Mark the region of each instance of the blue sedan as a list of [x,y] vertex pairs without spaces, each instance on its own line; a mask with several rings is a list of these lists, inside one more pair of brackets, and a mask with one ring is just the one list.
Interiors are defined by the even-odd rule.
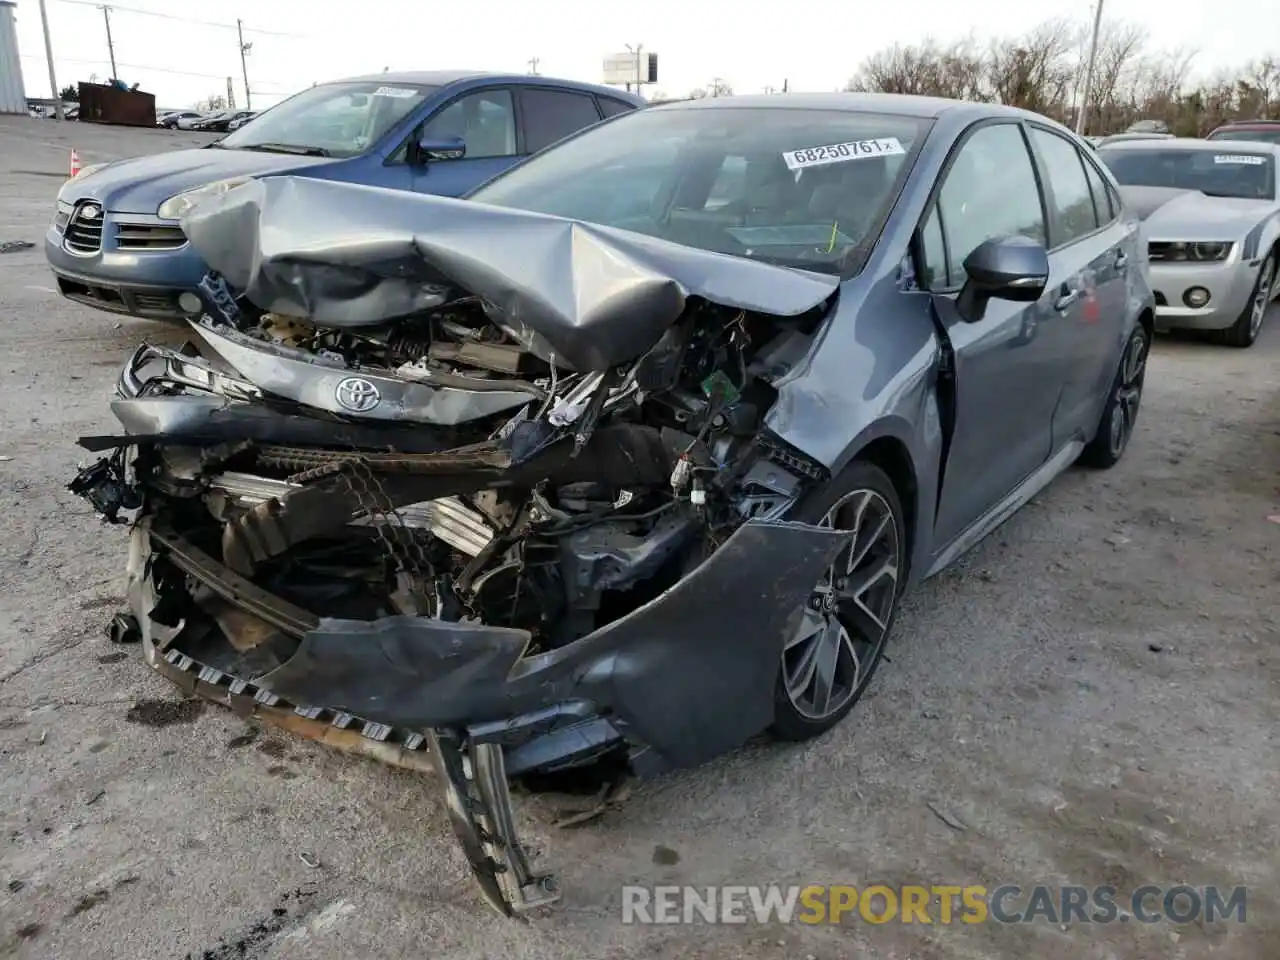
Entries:
[[533,153],[582,128],[643,105],[643,99],[615,89],[536,76],[515,76],[453,71],[380,74],[315,85],[258,116],[252,123],[205,147],[87,166],[58,193],[56,214],[46,234],[46,254],[62,296],[112,312],[153,319],[177,319],[202,309],[196,287],[208,268],[188,243],[178,220],[200,200],[221,194],[257,176],[287,174],[457,197]]

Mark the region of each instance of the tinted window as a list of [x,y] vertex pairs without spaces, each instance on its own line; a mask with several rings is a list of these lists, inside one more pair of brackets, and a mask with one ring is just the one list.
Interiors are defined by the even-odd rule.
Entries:
[[1252,199],[1275,199],[1274,158],[1270,155],[1252,151],[1244,144],[1224,143],[1220,149],[1187,149],[1183,148],[1127,149],[1120,147],[1103,149],[1099,154],[1120,184],[1198,190],[1210,196]]
[[632,105],[625,102],[608,97],[601,96],[597,98],[604,117],[611,117],[635,109]]
[[1057,247],[1071,242],[1094,231],[1098,226],[1090,190],[1083,164],[1083,159],[1074,144],[1062,137],[1037,127],[1031,127],[1031,137],[1045,165],[1048,182],[1052,192],[1057,220],[1051,238],[1051,246]]
[[324,84],[310,88],[266,110],[251,123],[223,138],[219,146],[233,148],[275,145],[323,150],[333,156],[348,157],[363,153],[415,110],[439,88],[430,86],[397,84],[392,82],[369,81],[365,82]]
[[1099,225],[1109,224],[1118,214],[1109,188],[1094,164],[1087,161],[1084,165]]
[[534,153],[589,125],[598,122],[600,118],[593,99],[590,95],[561,91],[534,89],[528,89],[521,92],[522,115],[525,137],[525,149],[527,153]]
[[[1019,234],[1044,244],[1046,235],[1040,195],[1030,155],[1018,126],[1006,123],[981,127],[969,137],[954,158],[937,200],[950,256],[947,271],[947,286],[959,286],[964,279],[962,263],[970,252],[985,240]],[[929,263],[927,273],[936,275],[938,267]]]
[[478,201],[609,225],[717,252],[849,275],[858,269],[872,246],[930,123],[926,119],[849,111],[737,107],[722,109],[640,109],[617,121],[604,123],[516,167],[469,195]]
[[466,95],[452,102],[433,115],[424,126],[422,139],[441,140],[460,137],[465,141],[466,157],[473,159],[514,156],[516,152],[514,113],[511,92],[506,89],[488,89]]

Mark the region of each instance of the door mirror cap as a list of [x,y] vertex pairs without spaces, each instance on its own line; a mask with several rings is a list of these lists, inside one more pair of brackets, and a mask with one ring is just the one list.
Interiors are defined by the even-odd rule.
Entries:
[[986,296],[1018,302],[1033,302],[1039,299],[1048,283],[1049,265],[1047,252],[1043,244],[1022,236],[1011,236],[984,241],[969,254],[963,264],[967,277],[966,286],[972,285],[975,292]]
[[982,320],[988,300],[994,298],[1017,302],[1035,302],[1041,297],[1048,283],[1049,268],[1048,255],[1044,245],[1028,238],[1016,235],[984,241],[967,256],[963,264],[967,278],[955,303],[962,319],[972,323]]
[[466,145],[464,139],[460,137],[422,137],[417,144],[417,150],[418,156],[422,162],[463,159],[466,153]]

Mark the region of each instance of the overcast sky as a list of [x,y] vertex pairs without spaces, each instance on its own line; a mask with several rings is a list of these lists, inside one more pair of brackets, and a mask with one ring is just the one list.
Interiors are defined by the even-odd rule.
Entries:
[[[119,77],[157,95],[158,105],[180,107],[226,89],[226,76],[234,77],[237,102],[244,105],[235,20],[242,17],[253,48],[247,60],[254,107],[265,106],[316,81],[384,69],[471,68],[526,72],[534,56],[541,74],[599,81],[603,56],[636,44],[660,55],[658,90],[677,96],[721,76],[738,92],[756,92],[788,82],[792,90],[839,89],[867,54],[896,42],[917,42],[929,34],[943,41],[975,33],[1017,34],[1050,17],[1065,15],[1087,22],[1092,12],[1088,0],[897,0],[873,14],[869,0],[807,0],[798,4],[755,0],[645,0],[633,4],[562,0],[429,3],[421,0],[243,0],[126,0],[110,14]],[[1157,0],[1105,0],[1105,16],[1141,24],[1149,31],[1152,47],[1189,47],[1199,51],[1193,66],[1202,75],[1280,50],[1275,0],[1214,0],[1210,3]],[[103,13],[84,0],[47,0],[58,85],[110,75]],[[37,0],[17,0],[18,35],[28,96],[50,95]],[[196,24],[134,11],[204,21]]]

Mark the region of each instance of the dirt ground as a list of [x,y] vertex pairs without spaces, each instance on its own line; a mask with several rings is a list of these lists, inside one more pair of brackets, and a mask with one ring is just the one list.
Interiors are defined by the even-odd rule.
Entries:
[[[718,762],[641,786],[623,807],[576,831],[551,828],[560,800],[538,796],[520,807],[525,830],[564,884],[563,903],[526,923],[500,920],[473,894],[433,782],[272,733],[256,734],[225,710],[188,702],[142,665],[137,648],[110,646],[102,628],[120,601],[125,533],[100,524],[64,487],[82,457],[74,437],[112,427],[106,399],[126,351],[144,337],[177,340],[181,332],[109,316],[56,299],[40,247],[0,257],[0,550],[0,957],[34,958],[486,958],[915,958],[1171,959],[1280,957],[1280,706],[1280,607],[1275,603],[1280,532],[1280,310],[1252,351],[1160,338],[1153,355],[1138,433],[1122,464],[1110,473],[1069,472],[954,568],[910,595],[873,691],[840,728],[806,747],[752,746]],[[1248,886],[1247,921],[1243,923],[873,925],[854,918],[839,926],[622,925],[620,887],[625,884],[766,884],[1070,884]],[[0,123],[0,239],[41,241],[71,144],[86,162],[190,144],[196,137],[11,119]]]

